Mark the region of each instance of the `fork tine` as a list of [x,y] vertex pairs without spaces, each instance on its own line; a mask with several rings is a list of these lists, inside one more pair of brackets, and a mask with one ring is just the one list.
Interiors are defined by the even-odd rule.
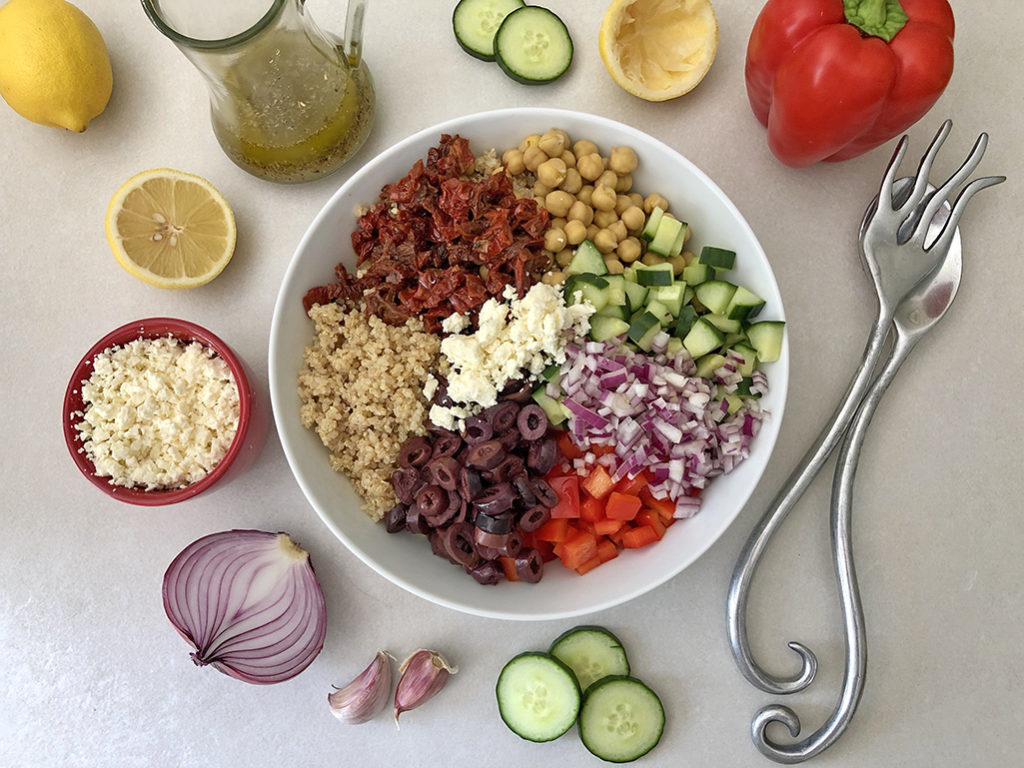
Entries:
[[984,154],[988,140],[988,135],[983,132],[978,137],[971,152],[957,171],[940,187],[932,194],[923,208],[912,238],[923,245],[930,223],[935,215],[955,188],[965,181],[978,166]]
[[940,235],[928,248],[929,252],[935,249],[940,253],[949,248],[956,231],[957,225],[970,199],[978,192],[985,188],[997,185],[1005,181],[1006,176],[991,176],[976,179],[970,182],[958,195]]
[[887,168],[880,186],[878,197],[880,206],[883,200],[887,205],[886,211],[890,213],[895,212],[894,189],[894,183],[896,174],[899,166],[905,156],[908,144],[908,137],[905,135],[900,139]]
[[951,130],[952,121],[948,118],[941,125],[920,162],[915,178],[914,187],[908,198],[897,211],[905,216],[918,207],[925,196],[933,163],[941,147]]

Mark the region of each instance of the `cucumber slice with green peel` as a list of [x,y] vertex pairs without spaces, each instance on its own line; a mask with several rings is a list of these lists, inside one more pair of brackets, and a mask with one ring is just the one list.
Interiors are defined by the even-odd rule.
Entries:
[[547,416],[549,423],[556,426],[564,422],[567,417],[559,401],[549,395],[545,392],[543,386],[533,392],[532,398],[544,411]]
[[743,398],[735,393],[725,393],[722,398],[727,403],[727,414],[731,415],[737,412],[743,405]]
[[655,206],[649,215],[641,234],[642,238],[649,242],[654,238],[665,212],[661,207]]
[[658,317],[649,311],[644,311],[631,324],[627,332],[627,337],[645,352],[650,350],[655,336],[663,329]]
[[567,274],[573,275],[584,274],[591,274],[601,276],[607,274],[608,270],[603,255],[593,242],[589,240],[583,240],[577,247],[576,251],[566,270]]
[[743,359],[743,363],[738,363],[737,367],[739,372],[745,377],[750,377],[757,366],[757,353],[755,349],[747,344],[742,343],[738,343],[732,346],[732,350]]
[[590,328],[589,335],[592,340],[600,342],[615,338],[627,333],[630,327],[630,323],[623,318],[600,315],[595,315],[590,318]]
[[636,282],[625,278],[624,289],[630,308],[637,308],[642,307],[645,303],[649,288],[641,285]]
[[625,306],[628,302],[626,294],[626,280],[622,274],[606,274],[602,277],[608,284],[610,292],[609,303]]
[[[742,329],[742,324],[740,320],[736,319],[732,319],[726,316],[712,313],[704,316],[706,320],[712,324],[725,334],[739,334]],[[724,343],[728,344],[729,340],[725,338]]]
[[698,260],[698,262],[720,270],[729,270],[733,268],[736,256],[735,252],[727,249],[709,246],[705,246],[702,250]]
[[469,54],[484,61],[494,61],[494,39],[498,29],[507,15],[526,5],[522,0],[460,0],[454,10],[452,20],[455,37],[460,46]]
[[553,363],[548,366],[542,371],[541,376],[547,381],[556,381],[560,380],[561,374],[561,365],[557,363]]
[[656,301],[666,306],[673,317],[678,316],[683,307],[686,283],[678,281],[669,286],[661,286],[649,288],[647,303],[649,306],[652,301]]
[[701,317],[696,319],[689,331],[683,339],[684,346],[694,359],[701,357],[719,348],[724,340],[724,335],[714,326]]
[[726,362],[726,357],[718,353],[710,353],[702,357],[696,361],[696,369],[695,376],[701,378],[711,378],[713,372]]
[[677,219],[668,215],[664,215],[661,219],[654,237],[649,243],[648,247],[648,251],[664,256],[668,256],[672,246],[683,227],[683,223]]
[[579,733],[584,746],[597,757],[609,762],[620,763],[631,762],[645,755],[658,744],[664,730],[665,720],[664,708],[657,694],[641,681],[627,676],[609,676],[596,682],[588,688],[579,713]]
[[576,721],[581,706],[581,691],[574,673],[568,666],[549,654],[538,652],[527,652],[518,655],[505,664],[495,686],[500,717],[510,729],[523,739],[535,742],[545,742],[553,740],[565,733]]
[[767,363],[777,361],[781,355],[781,351],[784,333],[784,321],[762,321],[750,325],[747,329],[747,336],[750,343],[756,351],[758,360]]
[[618,638],[608,630],[598,626],[579,626],[565,632],[554,641],[549,652],[572,669],[583,692],[596,681],[610,675],[625,676],[629,675],[630,667],[624,648]]
[[752,379],[748,378],[743,378],[737,385],[733,394],[742,398],[760,398],[760,393],[751,393]]
[[682,227],[669,249],[668,256],[679,256],[682,252],[688,229],[688,225],[686,222],[682,222]]
[[765,305],[765,300],[761,298],[748,289],[743,286],[738,286],[730,301],[725,313],[730,318],[741,320],[746,320],[755,317]]
[[628,306],[609,303],[599,311],[595,313],[595,317],[602,316],[616,318],[623,320],[629,320],[631,315]]
[[494,55],[499,66],[510,78],[527,85],[547,83],[561,76],[570,66],[573,56],[573,43],[567,28],[560,18],[550,10],[537,6],[524,6],[508,14],[502,22],[494,37]]
[[665,286],[672,285],[674,279],[672,265],[668,263],[649,265],[638,265],[634,267],[634,273],[638,284],[648,287],[655,286]]
[[659,301],[655,300],[649,300],[646,306],[646,312],[655,316],[659,322],[663,324],[671,321],[673,316],[668,307]]
[[682,339],[672,335],[669,340],[666,349],[666,353],[669,357],[674,358],[684,351],[684,347],[682,341]]
[[678,316],[673,330],[672,335],[680,339],[684,338],[689,332],[694,322],[697,318],[697,314],[693,307],[684,304]]
[[681,277],[688,285],[695,286],[713,278],[714,274],[713,268],[705,264],[695,263],[685,266],[682,271]]
[[709,280],[694,287],[697,300],[712,314],[723,314],[738,287],[726,281],[714,280]]

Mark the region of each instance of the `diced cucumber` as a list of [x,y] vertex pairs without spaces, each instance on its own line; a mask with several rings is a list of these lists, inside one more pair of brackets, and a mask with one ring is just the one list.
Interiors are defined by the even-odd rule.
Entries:
[[724,355],[717,353],[711,353],[705,355],[696,361],[696,371],[694,375],[701,378],[710,378],[715,370],[719,368],[727,359]]
[[730,318],[741,320],[745,320],[755,317],[765,305],[765,301],[748,289],[743,286],[738,286],[730,301],[725,313]]
[[646,223],[641,233],[642,238],[649,242],[654,238],[665,212],[662,208],[655,206],[649,215]]
[[734,394],[740,397],[751,397],[756,398],[760,397],[760,393],[752,393],[750,388],[751,388],[753,381],[749,378],[743,378],[737,385]]
[[[725,334],[739,334],[742,328],[742,324],[740,320],[732,319],[724,315],[712,314],[704,315],[706,319]],[[725,338],[724,343],[728,344],[729,340]]]
[[717,349],[721,346],[724,340],[723,334],[709,322],[702,318],[697,318],[683,340],[684,346],[693,358],[696,359]]
[[709,246],[705,246],[702,250],[699,259],[699,263],[705,264],[716,269],[725,270],[729,270],[733,268],[735,262],[736,252],[727,249]]
[[713,278],[714,276],[713,268],[705,264],[695,263],[688,265],[683,268],[681,276],[684,281],[689,285],[695,286]]
[[644,311],[630,326],[627,333],[628,338],[632,341],[641,349],[646,352],[650,350],[655,336],[663,329],[658,317],[649,311]]
[[682,227],[669,249],[669,256],[676,256],[681,254],[688,229],[688,225],[686,222],[682,222]]
[[582,690],[586,691],[591,684],[609,675],[625,676],[630,674],[630,666],[624,649],[618,638],[606,629],[596,626],[579,626],[565,632],[555,640],[550,649],[550,654],[564,663],[573,671]]
[[672,335],[669,340],[666,350],[666,354],[670,357],[674,358],[684,351],[684,347],[681,338]]
[[757,367],[757,351],[752,347],[743,343],[738,343],[732,346],[732,350],[738,355],[743,358],[743,362],[738,364],[738,371],[745,377],[749,377]]
[[606,275],[608,270],[602,254],[592,241],[584,239],[578,246],[575,253],[566,270],[569,275],[583,274]]
[[643,286],[667,286],[673,284],[673,272],[672,265],[668,262],[649,266],[645,265],[638,265],[634,266],[636,282]]
[[673,330],[673,336],[683,339],[688,333],[697,317],[697,313],[692,306],[684,305],[679,314]]
[[565,287],[567,305],[577,304],[577,294],[583,300],[589,302],[598,312],[609,303],[609,285],[605,279],[591,274],[572,275],[566,282]]
[[653,287],[649,290],[647,302],[648,307],[652,301],[656,301],[664,305],[673,316],[678,316],[683,306],[683,299],[685,292],[686,284],[682,282],[677,282],[668,286],[661,286]]
[[728,408],[727,413],[731,415],[737,412],[743,406],[743,398],[735,393],[725,393],[722,398],[727,404]]
[[628,302],[629,308],[637,308],[644,305],[649,289],[632,280],[625,279],[624,285],[624,289]]
[[747,329],[747,336],[752,346],[756,349],[758,360],[765,363],[777,361],[781,354],[785,323],[781,321],[762,321],[750,325]]
[[650,242],[648,246],[648,251],[664,256],[669,256],[673,244],[681,232],[684,223],[667,214],[662,217],[654,237]]
[[659,301],[653,300],[646,305],[646,312],[655,316],[661,324],[667,323],[671,320],[672,316],[671,312],[668,307]]
[[566,415],[559,401],[545,393],[543,386],[534,391],[531,398],[544,410],[550,424],[557,426],[566,420]]
[[646,754],[658,744],[664,730],[665,712],[659,697],[646,685],[635,678],[623,676],[608,676],[588,688],[579,713],[579,731],[582,742],[591,753],[605,761],[618,763],[631,762]]
[[736,286],[729,282],[717,280],[710,280],[695,286],[696,299],[712,314],[723,314],[736,290]]
[[580,711],[581,697],[580,688],[572,669],[548,653],[528,652],[518,655],[506,663],[499,676],[496,687],[496,697],[501,718],[510,729],[523,739],[535,742],[546,742],[558,738],[574,724]]
[[627,305],[628,301],[625,288],[626,280],[623,275],[604,274],[603,279],[607,281],[609,288],[609,304],[614,304],[623,306]]
[[557,363],[553,363],[542,370],[541,377],[547,381],[555,381],[561,378],[561,365]]
[[627,333],[630,327],[630,323],[621,318],[601,315],[595,315],[590,318],[590,338],[600,342],[620,336]]
[[455,37],[460,46],[469,54],[484,61],[494,61],[494,37],[501,23],[508,14],[524,6],[523,0],[460,0],[454,10],[452,20]]
[[567,70],[573,58],[573,45],[571,37],[565,25],[559,17],[548,9],[538,6],[524,6],[507,15],[496,32],[494,40],[494,55],[499,66],[509,77],[523,84],[539,84],[553,81]]
[[628,306],[624,305],[617,305],[609,303],[594,315],[616,318],[623,320],[629,320],[631,315]]

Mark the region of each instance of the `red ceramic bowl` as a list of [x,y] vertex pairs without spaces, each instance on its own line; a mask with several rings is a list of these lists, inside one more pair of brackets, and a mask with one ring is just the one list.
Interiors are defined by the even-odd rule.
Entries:
[[[84,476],[95,486],[119,501],[138,505],[153,506],[173,504],[196,496],[216,484],[222,485],[237,476],[255,460],[266,437],[269,421],[266,409],[260,406],[258,394],[252,385],[251,373],[245,365],[220,338],[200,326],[187,321],[169,318],[150,318],[136,321],[117,328],[98,341],[83,357],[72,374],[63,402],[63,430],[66,444],[75,463]],[[94,465],[83,450],[76,424],[84,407],[80,385],[90,377],[95,357],[109,347],[123,345],[138,338],[153,339],[172,336],[185,343],[196,341],[212,349],[228,364],[238,388],[240,405],[239,427],[226,455],[212,471],[200,480],[182,488],[166,490],[150,490],[122,487],[110,483],[108,478],[97,476]]]

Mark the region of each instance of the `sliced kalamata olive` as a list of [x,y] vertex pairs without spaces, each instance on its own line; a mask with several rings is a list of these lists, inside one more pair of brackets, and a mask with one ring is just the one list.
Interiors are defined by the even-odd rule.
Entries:
[[415,436],[407,440],[401,447],[399,457],[399,464],[403,467],[420,467],[426,464],[431,457],[433,449],[429,440],[423,436]]
[[537,499],[533,491],[529,474],[524,471],[517,474],[512,480],[513,485],[519,495],[519,499],[523,506],[528,508],[538,504]]
[[474,509],[478,512],[491,515],[497,515],[512,509],[517,497],[516,491],[510,483],[503,482],[484,489],[474,501]]
[[431,484],[423,487],[416,495],[415,506],[417,509],[428,521],[431,516],[440,514],[446,510],[449,504],[449,499],[447,491],[435,484]]
[[505,451],[498,440],[488,440],[469,447],[466,454],[466,463],[470,466],[479,469],[491,469],[498,465],[505,457]]
[[458,564],[468,568],[475,567],[482,559],[474,548],[473,535],[473,526],[468,523],[455,523],[439,533],[451,559]]
[[419,471],[413,467],[400,467],[392,473],[391,480],[392,486],[399,501],[404,504],[408,505],[413,503],[417,492],[421,486],[422,482]]
[[549,509],[543,505],[537,504],[538,505],[532,506],[520,515],[518,521],[518,525],[521,530],[525,532],[531,532],[537,530],[550,520],[551,514]]
[[541,406],[535,403],[530,403],[523,406],[517,417],[517,425],[522,438],[526,440],[535,440],[540,438],[546,433],[548,426],[547,415]]
[[447,503],[445,508],[436,513],[423,515],[427,523],[433,528],[443,528],[448,526],[455,518],[459,512],[461,499],[457,493],[449,493],[445,490]]
[[464,431],[465,437],[465,442],[471,445],[479,443],[490,439],[493,434],[493,429],[490,423],[482,417],[475,416],[466,419]]
[[550,438],[544,438],[530,443],[526,464],[538,474],[545,475],[555,466],[559,458],[559,453],[556,441]]
[[448,456],[454,456],[464,444],[460,434],[446,430],[436,433],[431,458],[438,458]]
[[497,547],[500,556],[514,558],[518,555],[523,547],[523,543],[521,535],[516,531],[511,531],[503,545]]
[[544,564],[543,559],[537,549],[530,547],[524,547],[516,557],[514,561],[516,572],[521,581],[529,583],[537,583],[542,579]]
[[511,533],[494,533],[486,531],[477,526],[473,532],[474,542],[481,547],[489,547],[501,552],[511,536]]
[[532,383],[527,379],[517,379],[509,382],[503,389],[501,395],[501,399],[511,401],[521,405],[529,402],[531,398],[534,388]]
[[500,565],[493,561],[485,561],[472,568],[466,568],[467,572],[480,584],[489,585],[497,584],[503,577],[503,570]]
[[512,530],[513,524],[513,516],[510,514],[491,515],[483,513],[475,514],[474,521],[475,526],[489,533],[505,534]]
[[469,503],[457,492],[450,495],[452,499],[457,499],[458,505],[457,511],[451,522],[463,522],[468,520],[469,516]]
[[498,483],[511,481],[517,475],[521,474],[525,468],[523,460],[517,456],[513,455],[508,455],[498,466],[491,470],[492,478],[492,482]]
[[458,490],[464,500],[471,501],[480,493],[483,487],[483,483],[479,472],[469,467],[463,467],[460,471],[460,480]]
[[557,495],[543,478],[538,478],[533,481],[533,487],[534,493],[540,503],[546,507],[551,508],[557,505],[558,501]]
[[441,531],[435,531],[430,532],[427,536],[433,554],[439,557],[445,558],[455,564],[461,564],[451,557],[445,545]]
[[503,448],[507,453],[515,450],[521,444],[521,437],[516,429],[514,428],[507,432],[501,435],[497,438]]
[[499,551],[495,548],[482,545],[474,542],[474,549],[478,554],[482,560],[497,560],[500,556]]
[[510,401],[503,401],[486,409],[483,413],[484,418],[490,423],[495,434],[504,434],[512,430],[516,423],[520,407],[517,403]]
[[411,505],[407,510],[405,527],[408,531],[415,534],[428,534],[431,530],[424,517],[415,505]]
[[447,490],[455,490],[458,485],[461,466],[453,456],[441,456],[430,460],[424,468],[433,482]]
[[395,533],[399,532],[405,528],[407,509],[405,504],[399,503],[395,505],[386,513],[384,518],[386,531],[389,533]]

